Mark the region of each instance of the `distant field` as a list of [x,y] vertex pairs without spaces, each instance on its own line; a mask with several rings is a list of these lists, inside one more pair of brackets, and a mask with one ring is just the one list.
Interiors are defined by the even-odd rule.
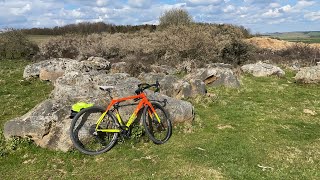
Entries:
[[292,32],[278,33],[274,33],[266,34],[266,36],[267,36],[284,40],[292,42],[296,42],[313,43],[320,43],[320,31],[311,31],[309,32]]
[[35,42],[35,43],[40,44],[46,42],[51,38],[55,36],[45,35],[29,35],[27,36],[29,40]]

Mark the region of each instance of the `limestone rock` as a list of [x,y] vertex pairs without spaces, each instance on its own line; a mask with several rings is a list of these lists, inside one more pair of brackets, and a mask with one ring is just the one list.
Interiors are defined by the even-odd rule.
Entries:
[[[64,65],[65,73],[54,82],[55,87],[51,95],[51,99],[46,100],[38,105],[26,114],[22,116],[11,120],[5,123],[4,130],[4,134],[7,139],[13,136],[29,137],[39,146],[52,149],[66,151],[72,149],[72,144],[69,135],[70,121],[69,117],[72,103],[82,101],[100,106],[106,107],[110,101],[107,92],[99,90],[98,86],[103,85],[110,85],[115,87],[111,94],[114,98],[134,95],[137,85],[142,82],[139,79],[132,77],[125,73],[105,74],[104,70],[100,70],[93,68],[87,72],[82,66],[75,67],[74,65],[84,65],[85,62],[77,63],[73,61]],[[172,98],[162,94],[146,91],[148,97],[151,100],[162,102],[169,113],[173,123],[179,122],[192,121],[194,117],[193,106],[188,102]],[[120,109],[120,113],[123,119],[127,120],[135,107],[133,106]]]
[[299,72],[296,74],[295,79],[298,82],[309,84],[312,83],[320,83],[320,65],[316,66],[301,68]]
[[126,70],[127,66],[126,68],[127,63],[125,62],[119,62],[117,63],[113,63],[111,66],[111,73],[124,73],[128,72]]
[[203,81],[207,86],[220,86],[222,85],[227,87],[238,88],[240,85],[240,83],[236,76],[234,75],[233,71],[229,68],[224,67],[215,65],[211,64],[213,65],[209,65],[205,68],[201,68],[197,69],[192,73],[187,75],[184,79],[188,80],[195,79],[199,79]]
[[241,70],[244,72],[249,73],[256,77],[261,77],[275,75],[280,77],[285,75],[285,73],[282,69],[278,67],[273,65],[260,62],[259,62],[255,64],[248,64],[241,67]]
[[39,77],[41,69],[43,69],[49,72],[53,72],[58,71],[60,72],[65,70],[66,66],[66,64],[75,60],[64,58],[54,58],[56,59],[52,59],[43,61],[29,65],[28,64],[24,70],[23,76],[26,80],[27,79],[34,77]]
[[40,72],[39,76],[40,80],[52,81],[53,82],[58,78],[62,76],[63,76],[64,72],[65,71],[50,71],[43,69],[41,69]]

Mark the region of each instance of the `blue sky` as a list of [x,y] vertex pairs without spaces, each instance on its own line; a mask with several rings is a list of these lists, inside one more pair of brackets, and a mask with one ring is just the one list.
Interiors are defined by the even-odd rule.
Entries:
[[182,8],[187,10],[197,22],[222,23],[228,23],[242,25],[248,28],[255,33],[295,31],[320,31],[320,1],[312,0],[0,0],[0,29],[7,28],[51,27],[87,21],[94,22],[103,21],[107,23],[120,24],[129,24],[133,25],[142,24],[157,24],[159,16],[167,10],[174,8]]

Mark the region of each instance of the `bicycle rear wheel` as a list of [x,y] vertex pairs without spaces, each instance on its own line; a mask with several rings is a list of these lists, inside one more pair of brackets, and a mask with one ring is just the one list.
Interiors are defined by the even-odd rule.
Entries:
[[[70,136],[73,143],[76,149],[77,149],[83,153],[90,155],[95,155],[106,152],[111,149],[116,142],[118,137],[119,133],[103,132],[96,132],[95,130],[97,122],[101,115],[105,112],[104,108],[96,106],[92,106],[94,107],[87,108],[80,111],[73,119],[71,123],[70,130]],[[118,129],[118,124],[114,116],[109,112],[105,116],[99,126],[99,129]]]
[[[146,132],[150,139],[156,144],[162,144],[168,141],[172,133],[172,125],[168,114],[164,108],[159,103],[155,102],[151,102],[152,105],[155,110],[156,113],[153,113],[150,107],[145,107],[143,113],[143,124]],[[158,120],[155,114],[157,114],[158,118],[159,116],[160,122]]]

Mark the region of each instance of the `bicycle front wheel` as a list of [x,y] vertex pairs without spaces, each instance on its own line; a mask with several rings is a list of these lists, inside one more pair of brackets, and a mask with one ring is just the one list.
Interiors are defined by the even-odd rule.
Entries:
[[[77,149],[83,153],[90,155],[95,155],[106,152],[111,149],[116,142],[118,137],[119,133],[111,132],[99,132],[101,131],[96,132],[96,124],[98,120],[105,111],[105,109],[97,106],[93,106],[82,110],[74,117],[71,123],[70,130],[70,136],[73,143],[76,149]],[[119,127],[117,122],[114,116],[109,112],[104,116],[104,117],[99,126],[99,129],[116,129]]]
[[143,113],[143,123],[145,130],[146,133],[152,141],[156,144],[162,144],[168,141],[172,133],[172,126],[171,122],[169,118],[169,115],[163,107],[159,103],[155,102],[151,102],[152,105],[155,111],[154,113],[149,106],[145,107]]

